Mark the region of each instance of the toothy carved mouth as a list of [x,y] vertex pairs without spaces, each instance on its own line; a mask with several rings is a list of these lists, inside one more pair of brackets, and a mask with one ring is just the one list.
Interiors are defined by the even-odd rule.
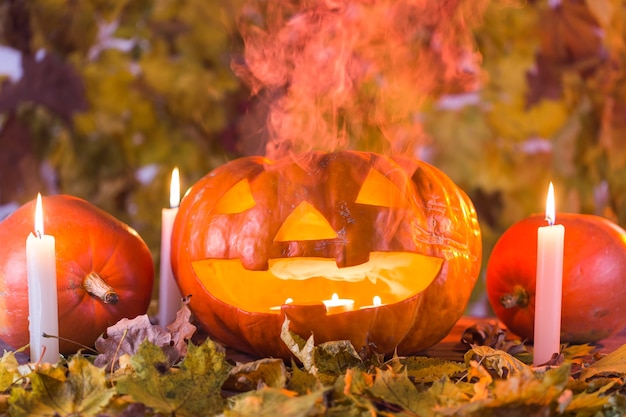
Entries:
[[334,259],[304,257],[271,259],[267,271],[253,271],[245,269],[238,259],[208,259],[193,262],[194,272],[203,285],[213,296],[229,305],[251,312],[270,312],[270,307],[282,304],[289,298],[293,299],[293,305],[318,303],[336,293],[343,297],[355,299],[355,308],[371,305],[373,296],[379,296],[385,304],[395,303],[411,297],[427,288],[437,276],[443,264],[443,259],[409,252],[372,252],[367,262],[354,266],[339,268]]

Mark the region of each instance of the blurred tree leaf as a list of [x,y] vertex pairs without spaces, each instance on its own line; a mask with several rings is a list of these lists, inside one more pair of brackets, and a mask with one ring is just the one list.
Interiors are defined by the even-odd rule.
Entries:
[[65,63],[54,55],[46,54],[42,57],[35,57],[28,55],[22,55],[23,77],[15,84],[5,83],[0,91],[0,114],[16,110],[21,102],[32,102],[47,108],[58,116],[67,124],[71,124],[73,115],[77,112],[86,110],[85,89],[81,78],[71,64]]

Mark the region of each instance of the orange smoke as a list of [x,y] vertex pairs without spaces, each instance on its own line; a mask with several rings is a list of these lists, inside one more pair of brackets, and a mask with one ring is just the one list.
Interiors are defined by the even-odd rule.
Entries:
[[418,148],[427,141],[420,122],[420,113],[425,103],[444,94],[466,92],[477,88],[480,74],[480,56],[477,52],[471,30],[480,17],[488,0],[273,0],[248,4],[240,12],[239,27],[245,42],[245,50],[243,58],[232,62],[237,75],[249,85],[258,106],[253,113],[261,120],[251,119],[248,128],[248,143],[263,143],[265,155],[273,159],[289,154],[312,150],[332,151],[342,149],[355,149],[415,156]]

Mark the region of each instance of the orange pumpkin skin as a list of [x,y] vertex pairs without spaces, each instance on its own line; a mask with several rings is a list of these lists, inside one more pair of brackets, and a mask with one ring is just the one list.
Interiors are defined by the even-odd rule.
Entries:
[[[564,343],[589,343],[608,337],[626,326],[626,311],[624,305],[626,298],[626,233],[623,229],[606,219],[593,215],[557,213],[556,222],[565,226],[564,248],[562,310],[561,339]],[[534,215],[513,225],[500,237],[491,254],[486,271],[486,283],[488,298],[497,316],[512,332],[525,339],[532,340],[534,328],[534,309],[537,251],[537,228],[547,225],[543,215]],[[503,298],[512,302],[508,308],[503,305]]]
[[[122,318],[131,318],[146,312],[151,299],[154,276],[154,269],[151,254],[147,246],[134,230],[105,212],[79,198],[63,195],[42,197],[45,234],[55,238],[59,317],[59,332],[61,337],[91,347],[99,335]],[[3,242],[0,258],[0,339],[4,345],[16,349],[29,344],[28,319],[28,294],[25,247],[26,239],[34,227],[35,199],[18,209],[0,223],[0,234]],[[82,286],[84,279],[91,272],[95,272],[118,294],[119,302],[106,304],[100,299],[90,295]],[[61,340],[60,353],[74,353],[82,346]]]
[[[481,235],[474,208],[468,197],[444,174],[428,164],[412,160],[393,160],[378,154],[353,151],[331,153],[312,152],[276,161],[255,157],[237,159],[214,170],[193,186],[181,203],[172,233],[172,266],[183,295],[192,295],[189,307],[210,336],[238,350],[260,356],[290,357],[290,353],[280,339],[281,325],[288,316],[291,330],[305,338],[313,334],[316,343],[348,339],[358,349],[366,346],[379,353],[391,353],[397,348],[400,354],[413,353],[433,345],[444,337],[463,313],[479,274],[481,255]],[[440,263],[429,286],[405,297],[397,296],[378,281],[349,282],[317,276],[306,280],[280,279],[265,275],[258,277],[248,271],[266,271],[275,262],[330,260],[340,272],[361,267],[370,259],[396,254],[421,254]],[[296,237],[284,231],[291,215],[302,208],[304,200],[326,219],[335,237]],[[355,310],[328,315],[321,300],[329,298],[332,292],[356,301]],[[420,280],[420,271],[407,268],[398,279],[410,287],[410,282]],[[364,193],[366,178],[384,185],[369,197]],[[381,295],[384,305],[376,308],[359,308],[371,303],[371,294]],[[241,263],[240,269],[220,269],[220,260]],[[242,179],[253,198],[247,199],[241,191],[232,198],[233,189],[241,189]],[[390,207],[383,207],[387,202],[378,200],[389,188],[400,192],[389,196]],[[295,300],[290,304],[282,304],[287,295]],[[280,306],[277,311],[270,312],[270,305]]]

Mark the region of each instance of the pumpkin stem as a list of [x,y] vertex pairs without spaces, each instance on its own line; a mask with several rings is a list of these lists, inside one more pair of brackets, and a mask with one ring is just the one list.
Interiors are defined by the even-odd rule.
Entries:
[[516,307],[520,308],[524,308],[529,304],[530,297],[526,289],[519,285],[516,285],[513,290],[512,294],[506,294],[501,297],[500,300],[501,305],[505,308],[512,308]]
[[91,296],[96,297],[100,299],[106,304],[116,304],[119,300],[119,296],[111,286],[102,279],[98,274],[94,272],[90,272],[83,280],[83,287]]

